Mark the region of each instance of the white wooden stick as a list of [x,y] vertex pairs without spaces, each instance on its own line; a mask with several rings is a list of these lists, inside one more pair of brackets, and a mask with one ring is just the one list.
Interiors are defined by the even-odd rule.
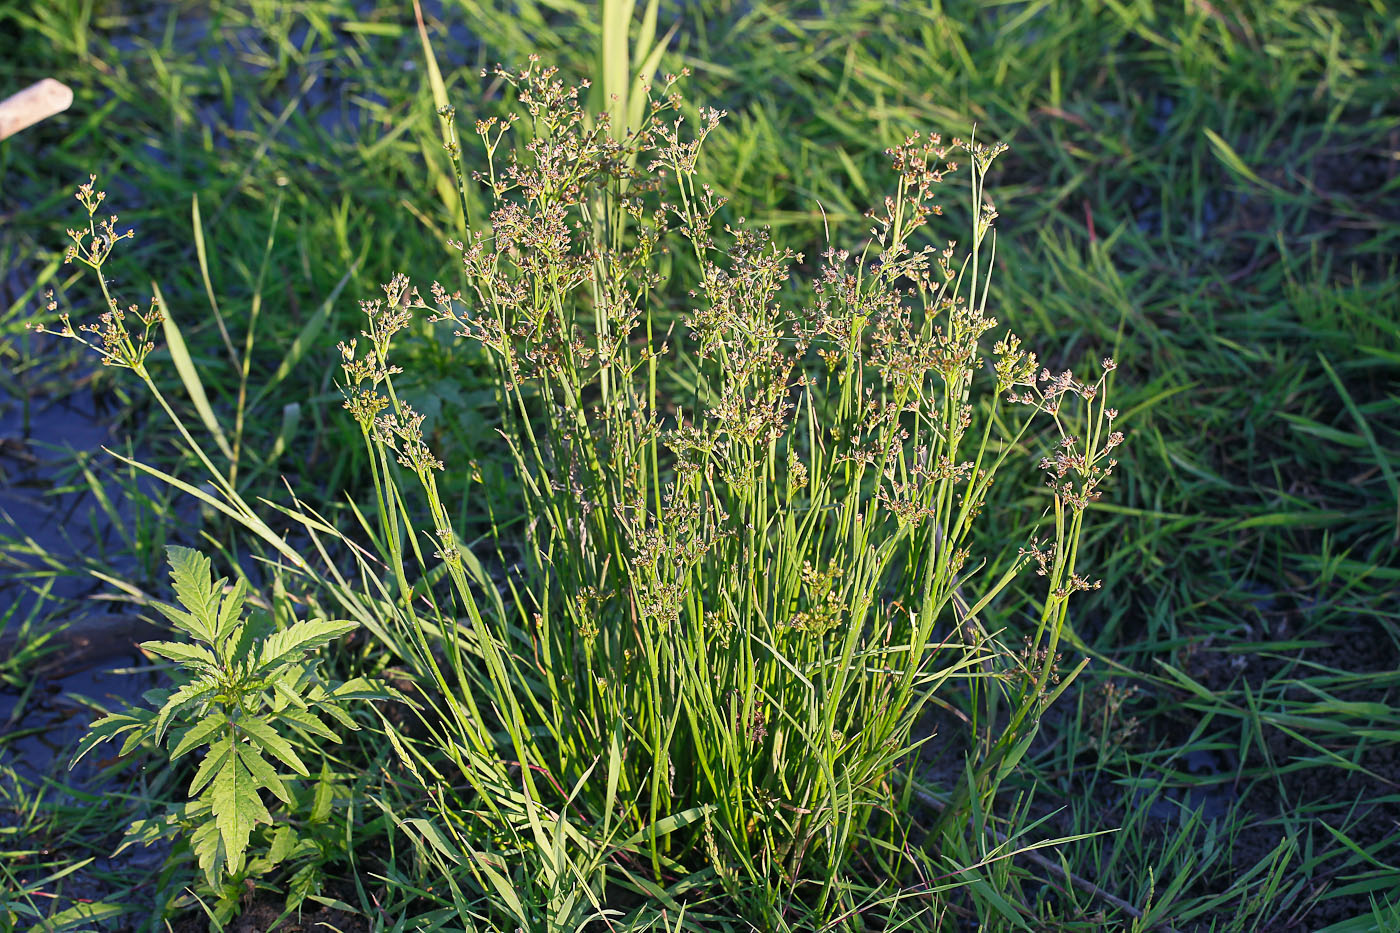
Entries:
[[68,86],[52,78],[46,78],[0,102],[0,141],[41,121],[65,110],[71,105],[74,95]]

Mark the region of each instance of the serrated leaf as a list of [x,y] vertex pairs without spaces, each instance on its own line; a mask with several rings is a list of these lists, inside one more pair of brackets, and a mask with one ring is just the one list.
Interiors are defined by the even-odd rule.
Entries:
[[211,807],[209,800],[204,797],[198,797],[187,801],[175,807],[171,808],[170,812],[174,814],[173,818],[186,823],[192,823],[210,817]]
[[196,797],[222,767],[231,752],[231,739],[225,736],[214,743],[198,769],[192,781],[188,791],[188,796]]
[[325,696],[327,692],[322,680],[317,671],[318,665],[316,657],[309,657],[297,662],[282,666],[282,680],[294,691],[303,697],[308,704]]
[[247,596],[247,589],[246,582],[240,578],[233,585],[231,591],[224,598],[217,617],[215,629],[215,638],[221,640],[230,636],[235,630],[239,624]]
[[145,691],[141,694],[143,701],[150,707],[157,709],[163,705],[173,691],[167,688],[155,688]]
[[322,712],[329,715],[336,720],[339,724],[352,731],[358,731],[359,727],[347,711],[342,708],[334,701],[327,699],[318,704],[318,709]]
[[270,866],[274,866],[285,860],[293,851],[298,841],[297,833],[290,825],[282,824],[277,827],[273,835],[266,858]]
[[226,860],[226,855],[217,824],[211,820],[199,825],[192,835],[191,844],[198,863],[211,887],[217,888],[221,879],[223,865]]
[[286,910],[299,910],[305,901],[316,889],[321,876],[321,868],[317,863],[313,862],[302,867],[294,873],[288,883],[285,906]]
[[160,641],[142,642],[140,648],[181,664],[193,664],[206,669],[216,669],[219,663],[211,651],[201,646],[181,643]]
[[334,688],[330,694],[339,700],[372,700],[402,698],[397,692],[388,687],[384,682],[360,677],[356,677]]
[[294,801],[274,768],[250,745],[240,743],[237,747],[237,753],[258,785],[267,789],[289,806],[294,805]]
[[264,641],[256,671],[263,674],[282,664],[297,660],[303,655],[316,650],[333,640],[355,629],[358,623],[342,620],[308,620],[296,623],[285,630],[274,634]]
[[201,678],[179,688],[166,700],[156,719],[154,738],[158,745],[162,742],[165,732],[174,716],[184,706],[202,699],[215,691],[219,684],[207,678]]
[[113,851],[111,858],[116,859],[127,849],[139,844],[143,847],[147,847],[157,842],[174,838],[180,834],[181,828],[168,810],[159,817],[134,820],[128,827],[119,846]]
[[183,732],[170,754],[170,761],[173,762],[201,744],[220,728],[228,723],[228,717],[222,710],[210,714],[193,726]]
[[334,796],[331,775],[327,765],[323,762],[315,785],[310,820],[313,824],[325,822],[329,818],[332,808]]
[[154,602],[152,604],[156,610],[166,617],[176,627],[198,640],[212,643],[211,633],[206,630],[193,615],[176,607],[164,603]]
[[242,864],[249,836],[258,822],[271,822],[271,818],[257,793],[257,786],[240,755],[229,755],[209,786],[207,796],[226,851],[229,870],[235,873]]
[[308,710],[285,710],[280,714],[279,718],[316,736],[335,743],[341,742],[340,737],[333,731],[317,716]]
[[[70,768],[74,766],[96,746],[149,723],[149,714],[143,717],[129,713],[120,713],[106,715],[92,723],[87,733],[82,737],[69,764]],[[143,735],[139,732],[136,737],[138,742]]]
[[239,725],[258,747],[272,754],[303,777],[309,777],[308,770],[291,746],[278,732],[265,722],[254,718],[239,720]]
[[285,683],[279,678],[273,681],[272,686],[275,696],[281,698],[282,702],[273,704],[273,711],[280,712],[290,704],[298,709],[308,709],[307,704],[295,689]]
[[140,729],[129,733],[123,743],[118,753],[118,757],[125,757],[133,751],[140,745],[142,741],[150,735],[150,729]]
[[219,596],[224,580],[212,581],[212,563],[208,557],[193,549],[171,545],[167,550],[175,593],[180,603],[190,614],[205,634],[200,637],[205,641],[212,642],[217,623]]

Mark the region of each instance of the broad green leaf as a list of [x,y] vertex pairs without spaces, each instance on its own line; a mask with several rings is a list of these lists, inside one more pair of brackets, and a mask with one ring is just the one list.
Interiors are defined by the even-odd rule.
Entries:
[[141,648],[145,650],[181,664],[193,664],[205,669],[217,669],[218,659],[204,646],[173,642],[151,641],[141,643]]
[[238,725],[245,731],[258,747],[270,753],[286,764],[303,777],[310,777],[306,767],[287,741],[280,734],[264,721],[250,717],[239,721]]
[[295,624],[286,629],[271,636],[263,642],[260,656],[255,672],[261,676],[281,664],[299,659],[302,655],[318,649],[338,637],[354,630],[357,626],[356,622],[341,620],[306,620]]
[[134,820],[129,826],[121,842],[110,857],[115,858],[127,849],[139,845],[145,847],[161,841],[176,838],[181,830],[174,813],[169,809],[158,817]]
[[276,697],[280,698],[280,702],[274,702],[273,709],[280,714],[290,705],[298,709],[307,709],[307,703],[296,691],[279,677],[273,680],[272,687],[275,693]]
[[317,708],[322,712],[329,715],[336,720],[339,724],[352,731],[358,731],[359,727],[347,711],[342,708],[334,701],[324,700],[318,704]]
[[198,796],[202,789],[209,783],[231,754],[232,748],[231,738],[225,736],[214,743],[198,769],[189,787],[188,796],[193,797]]
[[[322,876],[322,868],[314,862],[299,868],[287,883],[285,910],[291,911],[300,910],[305,901],[319,889]],[[303,850],[314,844],[304,840],[302,844]],[[328,899],[318,897],[316,902],[324,905]]]
[[289,806],[293,805],[294,801],[282,780],[275,770],[259,753],[253,746],[241,742],[237,747],[237,754],[257,784],[267,789]]
[[339,743],[342,739],[333,731],[317,716],[308,710],[294,710],[281,711],[278,718],[288,722],[312,734],[331,742]]
[[274,866],[285,860],[295,847],[298,840],[296,832],[290,825],[282,824],[275,829],[266,858],[270,866]]
[[150,729],[140,729],[129,732],[118,753],[118,757],[124,757],[134,751],[141,743],[144,740],[150,736]]
[[175,761],[204,742],[220,728],[228,723],[228,716],[222,710],[211,713],[192,727],[184,731],[170,754],[170,761]]
[[355,699],[388,699],[395,698],[396,691],[391,691],[383,682],[361,677],[356,677],[336,687],[331,691],[331,695],[340,700]]
[[209,801],[203,797],[198,797],[186,801],[173,809],[175,818],[190,823],[204,819],[210,816],[211,808]]
[[241,866],[249,837],[256,823],[272,821],[257,792],[256,782],[245,766],[240,755],[229,755],[211,783],[207,795],[227,854],[230,871],[236,871]]
[[198,863],[210,885],[214,887],[218,886],[222,873],[222,866],[227,861],[222,839],[217,825],[212,819],[199,825],[192,835],[191,844]]
[[332,809],[334,797],[334,790],[328,765],[323,761],[315,786],[310,821],[314,823],[322,823],[329,819]]
[[208,677],[198,679],[179,688],[169,697],[156,718],[154,737],[157,744],[161,743],[166,731],[175,715],[186,705],[202,699],[216,691],[218,684]]
[[173,606],[158,602],[152,602],[153,607],[178,628],[198,640],[206,642],[212,642],[212,632],[207,630],[201,622],[192,614]]
[[234,583],[230,592],[225,596],[219,611],[215,627],[215,639],[222,639],[230,637],[239,623],[247,595],[246,581],[240,578]]
[[163,705],[169,697],[173,691],[167,688],[155,688],[141,692],[142,700],[152,708],[157,708]]
[[167,552],[175,593],[180,603],[194,618],[205,634],[200,639],[211,643],[216,629],[220,590],[224,581],[214,582],[212,578],[212,563],[208,557],[193,549],[177,546],[169,546]]
[[[81,739],[70,763],[70,768],[76,765],[95,746],[116,738],[129,731],[150,724],[150,714],[145,711],[132,711],[138,714],[125,713],[111,714],[93,722],[88,731]],[[137,734],[138,741],[142,733]]]

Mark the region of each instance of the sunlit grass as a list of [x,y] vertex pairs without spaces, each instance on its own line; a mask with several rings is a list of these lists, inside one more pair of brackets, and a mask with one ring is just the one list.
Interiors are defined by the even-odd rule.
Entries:
[[[663,69],[693,68],[688,94],[731,111],[706,144],[731,207],[816,258],[831,228],[838,239],[863,230],[860,211],[881,188],[883,150],[916,128],[1012,140],[991,180],[1003,218],[992,304],[1020,332],[1063,348],[1056,368],[1113,355],[1121,366],[1117,402],[1135,428],[1115,496],[1083,543],[1106,588],[1088,595],[1077,631],[1097,657],[1076,687],[1094,697],[1107,676],[1142,687],[1124,708],[1141,726],[1110,750],[1082,751],[1087,723],[1052,721],[1011,781],[1062,812],[1054,831],[1124,830],[1061,849],[1070,866],[1138,910],[1256,924],[1257,874],[1277,838],[1237,861],[1222,840],[1312,834],[1313,856],[1284,859],[1280,902],[1330,923],[1343,915],[1306,911],[1319,882],[1336,876],[1324,899],[1353,887],[1384,893],[1395,877],[1359,853],[1385,853],[1383,784],[1359,785],[1332,806],[1337,839],[1272,776],[1294,758],[1304,773],[1357,775],[1389,753],[1394,683],[1342,649],[1358,641],[1378,660],[1394,657],[1394,494],[1383,466],[1396,460],[1394,282],[1393,63],[1396,25],[1378,4],[1206,5],[851,7],[708,3],[661,11],[659,32],[680,21]],[[275,233],[249,382],[264,382],[337,283],[353,272],[308,354],[270,398],[245,410],[246,451],[284,450],[248,483],[294,473],[297,492],[331,515],[330,490],[370,487],[368,463],[353,454],[356,431],[337,411],[335,340],[358,327],[353,301],[411,263],[416,278],[446,277],[453,259],[439,244],[457,225],[456,193],[423,77],[412,19],[400,10],[323,9],[323,19],[258,3],[218,4],[199,55],[169,17],[138,19],[114,6],[70,4],[0,14],[43,17],[0,39],[20,81],[57,73],[80,91],[73,115],[0,146],[7,200],[0,244],[38,260],[8,295],[9,360],[23,359],[16,332],[45,286],[66,293],[51,234],[71,222],[66,191],[95,167],[122,184],[121,204],[143,236],[117,274],[137,292],[158,279],[224,425],[237,418],[240,372],[209,309],[191,232],[191,195],[198,190],[213,288],[239,351],[266,242]],[[475,117],[479,68],[539,51],[577,76],[594,70],[600,25],[529,5],[455,5],[426,12],[447,85],[466,125]],[[483,426],[497,403],[483,362],[419,331],[405,344],[403,398],[441,427],[433,449],[451,463],[477,462],[483,496],[514,502],[507,452]],[[1117,907],[1031,882],[1008,899],[1065,925]],[[1302,703],[1332,757],[1303,743],[1278,752],[1282,713]],[[1126,805],[1161,798],[1212,801],[1209,815],[1172,822],[1160,807],[1104,811],[1115,793]],[[141,397],[102,377],[145,439],[166,458],[159,419],[141,416]],[[250,84],[223,43],[237,31],[262,73]],[[1346,706],[1288,692],[1302,684],[1380,707]],[[184,393],[174,369],[157,359],[158,378],[179,409]],[[492,523],[469,511],[453,519],[474,542]],[[1034,510],[1007,482],[992,491],[1002,506]],[[1209,699],[1157,665],[1158,660],[1209,686]],[[1011,885],[1046,871],[1016,859]],[[1279,656],[1274,667],[1235,663],[1261,651]],[[1167,899],[1167,886],[1166,875],[1195,879]],[[498,524],[518,536],[524,523],[497,511]],[[1364,742],[1344,744],[1337,729],[1368,731]],[[466,21],[484,42],[462,42]]]

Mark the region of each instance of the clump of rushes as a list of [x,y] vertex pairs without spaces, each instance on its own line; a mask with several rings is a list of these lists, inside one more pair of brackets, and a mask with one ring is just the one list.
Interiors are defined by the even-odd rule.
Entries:
[[[150,474],[195,497],[242,525],[288,560],[296,571],[305,571],[309,564],[292,545],[269,527],[200,444],[152,378],[145,362],[155,346],[151,338],[154,328],[166,323],[158,296],[152,296],[144,312],[134,303],[123,310],[114,296],[103,269],[121,240],[135,237],[134,229],[119,231],[115,214],[99,220],[97,214],[106,196],[104,191],[96,190],[97,175],[90,175],[88,182],[80,185],[74,195],[87,213],[86,227],[66,230],[71,242],[65,252],[65,263],[76,262],[91,269],[97,278],[106,309],[99,317],[99,323],[74,326],[67,312],[59,313],[57,329],[42,321],[26,323],[27,328],[80,342],[97,353],[104,365],[131,370],[141,381],[176,428],[183,449],[193,454],[208,474],[213,493],[194,487],[151,466],[116,455],[119,459]],[[45,296],[45,310],[51,315],[59,309],[51,289]],[[136,321],[140,326],[139,334],[134,330]]]
[[[718,890],[742,922],[763,930],[860,924],[864,915],[926,910],[925,900],[1008,854],[986,854],[983,832],[998,785],[1022,758],[1045,711],[1084,666],[1061,669],[1070,598],[1095,584],[1077,562],[1085,512],[1112,473],[1122,435],[1108,401],[1109,359],[1093,382],[1050,372],[987,312],[996,214],[982,183],[1003,146],[916,136],[890,151],[897,187],[870,216],[869,238],[855,252],[829,247],[805,291],[791,277],[802,259],[741,219],[723,223],[724,199],[700,177],[700,153],[722,112],[683,118],[673,76],[647,98],[638,127],[614,127],[581,107],[580,92],[534,61],[522,71],[496,70],[520,113],[476,124],[482,150],[474,160],[458,144],[452,109],[440,111],[465,211],[479,186],[492,204],[488,230],[463,229],[460,288],[433,285],[427,300],[401,275],[364,304],[364,337],[340,345],[345,401],[372,458],[376,497],[369,550],[299,501],[280,513],[298,522],[317,554],[311,561],[242,499],[161,394],[145,367],[160,309],[120,311],[101,271],[122,232],[95,217],[103,196],[87,183],[77,193],[90,218],[68,254],[96,271],[108,308],[99,325],[57,329],[140,376],[209,475],[210,491],[136,463],[235,520],[314,581],[418,680],[420,728],[383,724],[423,810],[407,815],[378,800],[390,823],[412,840],[423,882],[400,881],[434,909],[515,929],[572,929],[640,901],[681,912]],[[424,418],[394,392],[393,342],[420,311],[482,349],[498,370],[503,433],[514,456],[525,521],[496,535],[493,573],[457,533],[436,481],[443,464],[425,441]],[[931,834],[909,832],[918,721],[938,693],[960,696],[972,728],[967,767]],[[1030,448],[1037,421],[1053,427],[1059,443],[1040,463],[1049,481],[1044,540],[1010,527],[976,535],[994,478]],[[954,156],[969,161],[974,225],[966,247],[918,245]],[[1038,616],[1014,651],[983,625],[991,602],[1030,566],[1044,581]],[[922,873],[915,845],[939,849],[940,878],[901,891],[900,866]],[[975,542],[1022,537],[1018,559],[992,573]],[[349,580],[325,546],[327,536],[343,542],[362,572]]]
[[[585,112],[574,89],[534,62],[493,76],[512,88],[524,119],[479,122],[480,155],[459,148],[447,109],[447,147],[463,185],[479,185],[492,204],[488,230],[467,230],[461,243],[461,288],[433,284],[427,300],[402,276],[365,306],[367,348],[342,343],[346,401],[375,463],[381,556],[396,578],[395,617],[383,635],[436,692],[426,719],[431,746],[394,737],[411,768],[428,773],[439,825],[425,840],[488,891],[500,891],[509,864],[540,864],[511,889],[541,891],[553,924],[606,901],[609,876],[640,893],[701,868],[722,885],[746,921],[770,930],[800,914],[824,919],[858,910],[845,883],[864,840],[909,807],[896,773],[922,739],[914,730],[930,698],[957,678],[970,698],[975,739],[966,785],[945,812],[943,832],[960,832],[1026,750],[1042,713],[1083,667],[1059,668],[1070,597],[1094,584],[1076,562],[1086,506],[1099,496],[1121,440],[1103,374],[1090,382],[1045,370],[987,311],[995,213],[982,181],[1003,146],[916,136],[890,151],[898,184],[870,218],[869,239],[855,251],[828,248],[803,303],[790,278],[801,258],[745,222],[721,223],[724,199],[701,178],[700,151],[722,112],[682,118],[672,76],[652,96],[641,125],[620,130]],[[497,368],[504,428],[524,494],[524,556],[502,582],[488,575],[455,533],[435,477],[445,467],[425,444],[421,417],[393,392],[392,342],[419,311],[484,349]],[[1058,429],[1060,444],[1041,463],[1049,479],[1048,540],[1027,540],[1015,564],[986,580],[973,535],[994,479],[1041,419]],[[1021,651],[1009,651],[981,625],[987,605],[1029,564],[1045,579],[1039,616]],[[918,246],[954,157],[969,161],[974,218],[968,245]],[[662,327],[677,300],[669,244],[687,249],[697,271],[678,330]],[[422,487],[432,528],[417,532],[403,485],[410,472]],[[564,836],[575,853],[566,870],[556,860]],[[442,751],[471,788],[443,770]]]

